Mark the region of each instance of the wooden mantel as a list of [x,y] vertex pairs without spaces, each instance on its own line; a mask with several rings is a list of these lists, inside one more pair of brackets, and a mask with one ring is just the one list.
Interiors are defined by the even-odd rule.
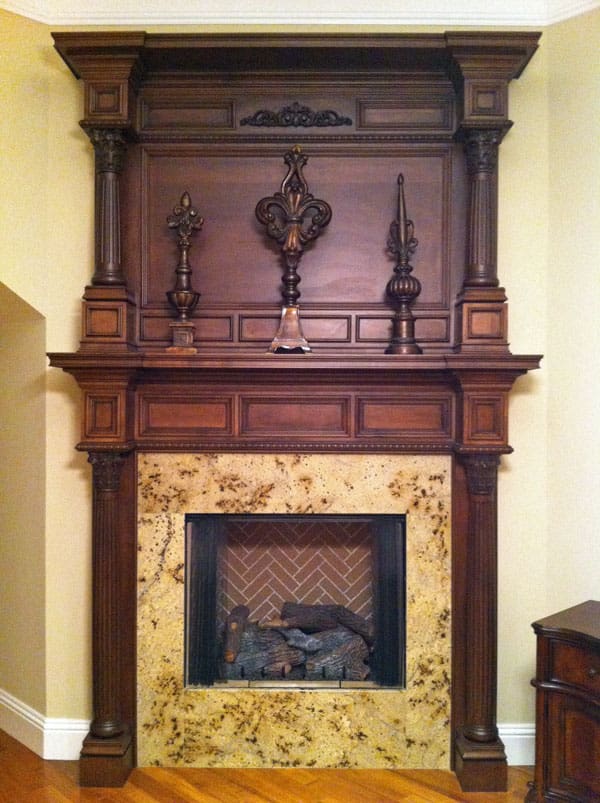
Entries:
[[[96,256],[93,276],[83,295],[82,340],[77,353],[50,355],[51,364],[73,374],[84,394],[80,449],[88,452],[93,471],[93,723],[82,748],[81,781],[83,785],[119,785],[135,762],[135,665],[136,453],[144,451],[447,453],[453,457],[453,649],[452,700],[454,768],[465,790],[502,790],[506,783],[506,756],[496,728],[497,470],[501,455],[508,453],[508,395],[516,378],[539,365],[540,356],[512,355],[508,343],[507,299],[496,272],[497,166],[500,144],[508,129],[508,83],[522,72],[537,47],[538,33],[204,35],[70,32],[54,34],[57,50],[85,87],[83,128],[93,144],[96,161]],[[307,157],[303,173],[312,193],[330,204],[334,217],[301,259],[300,316],[311,353],[269,353],[282,308],[279,278],[290,253],[269,238],[254,211],[261,198],[273,196],[285,175],[284,157],[297,144]],[[174,231],[191,207],[196,225]],[[286,225],[299,223],[291,212]],[[395,292],[385,291],[392,276]]]

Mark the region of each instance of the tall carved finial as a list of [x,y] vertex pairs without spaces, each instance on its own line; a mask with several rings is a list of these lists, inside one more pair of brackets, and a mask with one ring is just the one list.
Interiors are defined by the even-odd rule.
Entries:
[[279,329],[269,349],[273,352],[307,352],[312,350],[301,332],[298,303],[300,292],[297,288],[300,280],[297,270],[305,245],[319,236],[322,229],[331,221],[332,209],[326,202],[315,198],[309,191],[302,170],[309,159],[297,145],[285,154],[284,160],[288,166],[288,172],[281,185],[280,191],[259,201],[256,208],[257,219],[266,226],[268,235],[280,243],[285,265],[282,294],[284,305]]
[[391,341],[385,353],[392,354],[418,354],[422,351],[415,341],[414,332],[414,317],[410,308],[421,291],[421,285],[418,279],[413,276],[410,260],[419,242],[414,236],[414,224],[407,216],[404,188],[404,178],[401,173],[398,177],[398,206],[397,219],[391,222],[387,245],[388,251],[397,261],[393,275],[386,287],[386,293],[395,308]]
[[204,222],[197,209],[193,205],[189,194],[186,190],[181,197],[180,203],[173,208],[173,212],[167,217],[167,224],[169,228],[177,230],[180,257],[178,266],[175,271],[176,280],[174,289],[166,293],[169,302],[178,313],[177,320],[170,324],[172,330],[173,344],[168,350],[173,351],[194,352],[198,350],[193,346],[195,326],[188,318],[197,305],[201,294],[193,290],[191,284],[191,278],[192,270],[189,264],[189,250],[191,246],[191,238],[194,232],[201,229]]

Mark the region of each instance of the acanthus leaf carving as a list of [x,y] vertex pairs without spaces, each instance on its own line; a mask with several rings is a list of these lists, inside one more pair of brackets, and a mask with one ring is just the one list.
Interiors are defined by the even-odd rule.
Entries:
[[315,111],[307,106],[295,102],[276,111],[264,109],[257,111],[253,115],[243,118],[239,123],[243,126],[247,125],[257,127],[331,127],[352,125],[352,120],[331,109]]

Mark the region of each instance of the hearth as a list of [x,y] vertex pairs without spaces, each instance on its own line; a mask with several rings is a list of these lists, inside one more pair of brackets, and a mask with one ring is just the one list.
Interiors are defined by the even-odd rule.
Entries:
[[405,664],[405,516],[380,515],[195,515],[186,515],[186,680],[189,685],[211,686],[215,683],[271,687],[275,684],[325,688],[389,687],[404,686]]

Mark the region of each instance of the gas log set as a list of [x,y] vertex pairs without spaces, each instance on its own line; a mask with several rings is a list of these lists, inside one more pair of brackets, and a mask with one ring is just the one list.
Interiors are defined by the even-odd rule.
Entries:
[[364,681],[370,674],[369,660],[374,641],[372,630],[366,619],[341,605],[314,605],[286,602],[282,605],[280,618],[262,622],[249,622],[249,607],[242,605],[235,607],[228,616],[223,631],[223,650],[222,677],[226,680],[265,680]]

